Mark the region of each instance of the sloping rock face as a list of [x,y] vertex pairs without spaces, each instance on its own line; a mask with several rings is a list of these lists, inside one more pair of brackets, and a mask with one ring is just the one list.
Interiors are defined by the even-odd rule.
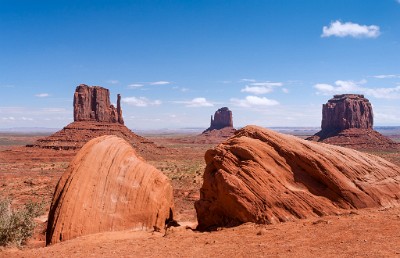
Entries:
[[344,94],[340,95],[336,95],[325,104],[323,104],[322,113],[321,131],[310,137],[306,140],[317,141],[357,149],[372,149],[376,148],[383,149],[389,149],[398,148],[398,144],[374,130],[373,129],[373,113],[371,103],[363,95],[353,94]]
[[98,86],[88,86],[84,84],[80,84],[76,89],[74,95],[74,99],[73,103],[74,109],[74,121],[92,121],[112,123],[117,123],[124,124],[120,103],[121,97],[118,93],[117,100],[117,108],[110,104],[110,97],[109,90],[105,88]]
[[52,244],[85,235],[106,231],[114,231],[130,229],[143,230],[163,229],[166,224],[173,219],[174,204],[173,199],[173,190],[168,178],[157,169],[143,161],[135,152],[129,143],[116,136],[103,136],[90,141],[79,151],[58,183],[55,191],[50,209],[46,237],[46,244]]
[[213,149],[208,150],[205,155],[206,166],[203,185],[200,191],[200,200],[195,203],[199,230],[206,230],[222,226],[234,226],[245,222],[266,223],[274,223],[319,216],[344,213],[346,210],[372,207],[400,205],[400,168],[393,164],[381,158],[349,149],[331,145],[309,142],[293,136],[281,134],[255,126],[248,126],[237,131],[235,136]]
[[203,132],[222,129],[228,127],[233,128],[233,124],[232,113],[227,107],[224,107],[217,110],[214,115],[214,119],[212,115],[211,118],[211,120],[210,127]]

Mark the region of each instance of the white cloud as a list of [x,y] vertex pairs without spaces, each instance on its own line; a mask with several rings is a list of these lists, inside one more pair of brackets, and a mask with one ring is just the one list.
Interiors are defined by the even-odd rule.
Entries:
[[122,98],[122,102],[127,104],[130,105],[138,107],[157,106],[162,104],[163,103],[159,100],[153,100],[155,101],[150,100],[145,97],[125,97],[127,98]]
[[270,87],[275,87],[275,86],[279,87],[283,85],[283,83],[279,82],[253,82],[255,83],[251,83],[250,85],[255,86]]
[[335,86],[328,84],[317,84],[313,86],[318,90],[317,94],[329,95],[337,93],[353,93],[362,92],[362,88],[358,85],[366,83],[365,82],[365,81],[356,82],[352,81],[346,81],[338,80],[335,82]]
[[35,97],[44,98],[44,97],[48,97],[51,96],[47,93],[39,93],[41,94],[36,94]]
[[201,97],[197,97],[199,98],[195,98],[189,101],[174,101],[174,103],[185,104],[187,108],[188,107],[210,107],[214,106],[214,104],[208,101],[206,100],[208,99]]
[[131,84],[127,86],[129,89],[134,89],[139,88],[144,86],[144,84],[138,83],[133,83],[135,84]]
[[153,85],[166,85],[171,84],[171,82],[165,81],[154,81],[156,82],[151,82],[148,84]]
[[400,86],[393,87],[389,88],[368,88],[361,86],[367,82],[363,80],[359,82],[338,80],[334,84],[336,85],[324,84],[315,84],[313,88],[317,89],[317,94],[327,95],[340,94],[348,93],[363,94],[375,97],[375,98],[392,99],[400,99]]
[[233,98],[230,100],[232,104],[236,105],[237,106],[243,107],[262,106],[272,106],[277,105],[280,103],[278,101],[264,97],[252,96],[247,96],[243,99],[237,99]]
[[264,94],[272,92],[274,87],[279,87],[283,85],[283,83],[279,82],[254,82],[247,85],[246,84],[245,88],[241,89],[241,92],[246,92],[258,95]]
[[381,88],[369,89],[365,89],[365,94],[374,96],[375,98],[392,99],[400,99],[400,86],[395,86],[397,87],[389,88]]
[[272,92],[272,88],[256,86],[253,87],[249,86],[246,85],[244,89],[241,89],[241,92],[246,92],[258,95],[264,94]]
[[10,121],[14,121],[15,119],[15,117],[10,116],[8,117],[2,117],[2,120]]
[[371,76],[378,79],[385,79],[396,78],[400,78],[400,75],[395,75],[392,74],[388,75],[379,75]]
[[323,32],[321,36],[322,37],[329,37],[333,36],[340,37],[346,37],[348,36],[358,38],[375,38],[379,36],[380,34],[380,30],[379,26],[373,25],[368,26],[366,25],[360,25],[356,23],[349,22],[343,23],[342,22],[337,20],[338,21],[330,22],[332,23],[328,26],[324,26],[323,28]]
[[282,88],[282,92],[287,94],[288,92],[289,94],[289,90],[286,88]]
[[241,79],[240,82],[256,82],[256,80],[254,79],[249,79],[243,78],[245,79]]
[[117,84],[120,82],[117,80],[108,80],[107,83],[112,84]]

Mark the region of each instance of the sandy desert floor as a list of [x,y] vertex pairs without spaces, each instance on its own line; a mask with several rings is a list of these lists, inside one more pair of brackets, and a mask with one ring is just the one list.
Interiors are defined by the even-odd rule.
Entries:
[[[389,257],[400,256],[400,208],[359,210],[340,216],[328,216],[317,219],[303,220],[275,225],[258,225],[249,223],[233,228],[224,228],[214,232],[199,232],[191,230],[196,226],[196,216],[193,204],[199,197],[199,189],[202,183],[202,176],[205,165],[203,158],[204,152],[216,144],[193,141],[186,135],[146,135],[146,137],[166,148],[165,154],[157,157],[143,157],[150,163],[159,169],[171,179],[174,189],[176,212],[176,219],[181,223],[181,227],[169,229],[166,234],[128,231],[104,233],[82,237],[44,248],[44,235],[46,215],[38,219],[38,225],[35,234],[26,247],[20,249],[7,247],[0,249],[0,257],[99,257],[154,257],[169,256],[192,257],[213,257],[217,256],[246,257],[270,256],[277,257],[312,257],[316,256],[333,257]],[[64,172],[75,153],[71,151],[61,151],[27,148],[20,146],[38,139],[35,135],[8,135],[0,135],[0,197],[12,199],[14,208],[30,200],[46,202],[48,210],[55,186],[60,176]],[[400,152],[374,150],[369,151],[400,166]]]

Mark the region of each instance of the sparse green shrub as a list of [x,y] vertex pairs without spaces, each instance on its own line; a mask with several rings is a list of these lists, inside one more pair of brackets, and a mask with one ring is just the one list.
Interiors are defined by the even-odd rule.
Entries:
[[16,210],[11,209],[11,200],[0,200],[0,246],[15,245],[20,246],[26,243],[27,239],[33,235],[34,229],[36,224],[34,218],[42,214],[44,210],[44,202],[39,203],[31,202],[26,203],[23,208]]

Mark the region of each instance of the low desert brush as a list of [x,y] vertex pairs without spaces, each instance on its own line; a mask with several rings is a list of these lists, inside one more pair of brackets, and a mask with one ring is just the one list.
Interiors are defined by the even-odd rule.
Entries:
[[19,209],[11,209],[11,200],[5,199],[7,200],[0,200],[0,246],[4,246],[13,245],[20,246],[26,243],[27,239],[32,236],[36,224],[35,223],[34,218],[42,214],[44,210],[44,204],[42,201],[41,203],[29,202]]

